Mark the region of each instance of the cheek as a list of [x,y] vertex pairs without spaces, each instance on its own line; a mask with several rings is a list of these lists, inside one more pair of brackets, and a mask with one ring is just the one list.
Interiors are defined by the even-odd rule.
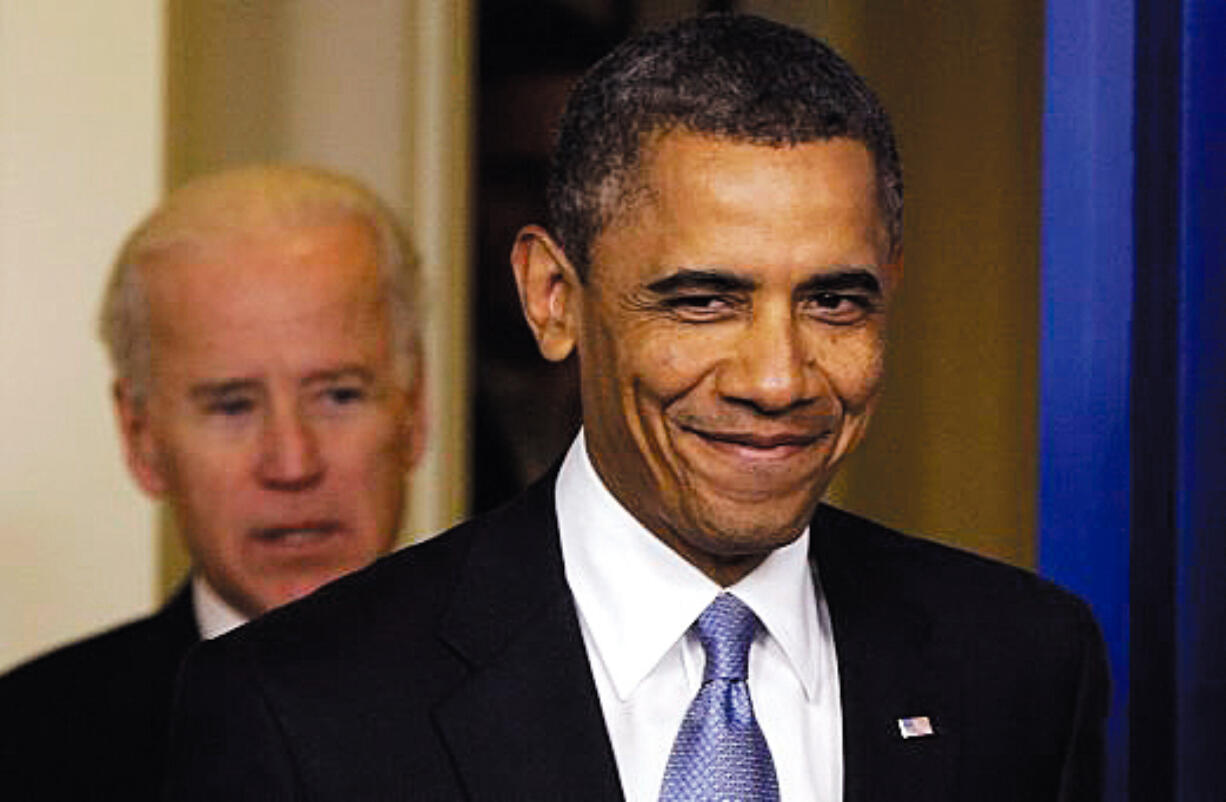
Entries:
[[189,552],[200,560],[232,559],[242,539],[239,535],[251,521],[253,502],[244,462],[233,454],[208,451],[198,447],[174,449],[163,455],[168,487],[163,497],[174,517],[181,537],[186,539]]
[[620,407],[623,395],[628,387],[633,385],[624,374],[626,366],[622,364],[623,352],[619,349],[616,334],[599,321],[585,323],[580,341],[578,353],[581,381],[582,404],[585,411],[585,423],[611,422],[618,417],[607,413]]
[[410,466],[411,456],[405,429],[395,421],[377,433],[360,453],[354,455],[357,476],[352,479],[358,487],[341,488],[341,492],[353,499],[362,499],[353,514],[366,521],[364,529],[370,539],[366,543],[378,553],[386,552],[395,545],[403,518],[406,488],[405,480]]
[[685,397],[702,383],[703,378],[714,371],[728,348],[715,331],[708,329],[688,334],[674,330],[658,335],[645,337],[631,346],[635,349],[634,380],[639,394],[645,396],[645,400],[664,406]]
[[190,442],[179,442],[165,449],[160,456],[169,485],[169,493],[180,497],[197,499],[202,504],[212,504],[222,509],[236,498],[236,493],[250,473],[251,454],[239,443],[222,444],[212,443],[203,438],[195,438]]
[[339,486],[333,489],[352,498],[361,493],[368,498],[372,495],[382,497],[399,492],[409,462],[409,447],[404,428],[394,419],[382,421],[363,432],[346,431],[333,434],[333,447],[328,469],[334,473]]
[[710,351],[716,343],[716,338],[695,336],[690,338],[667,337],[650,364],[656,372],[659,385],[667,395],[675,395],[691,388],[701,376],[705,374],[712,364]]
[[819,348],[818,359],[835,393],[849,410],[859,410],[871,403],[880,388],[884,373],[884,340],[880,333],[865,331],[833,336],[825,340]]

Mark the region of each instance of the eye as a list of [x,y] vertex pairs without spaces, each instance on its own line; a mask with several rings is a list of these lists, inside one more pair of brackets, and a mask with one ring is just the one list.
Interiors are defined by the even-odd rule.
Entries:
[[367,393],[364,388],[354,385],[337,385],[326,388],[322,393],[322,397],[329,405],[340,407],[356,404],[366,399]]
[[721,294],[684,294],[667,298],[663,301],[666,308],[683,319],[699,322],[722,319],[735,311],[738,305],[735,298]]
[[211,402],[206,406],[206,410],[209,414],[224,417],[237,417],[250,413],[255,407],[255,401],[249,397],[239,396],[234,396],[217,399]]
[[873,312],[875,307],[872,299],[867,296],[855,293],[845,293],[829,291],[821,291],[810,296],[805,303],[807,313],[825,322],[836,325],[850,325],[859,322]]

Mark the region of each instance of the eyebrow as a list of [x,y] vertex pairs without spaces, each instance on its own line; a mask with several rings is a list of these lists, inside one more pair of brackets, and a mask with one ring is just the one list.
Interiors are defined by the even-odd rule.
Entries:
[[254,379],[229,379],[227,380],[201,382],[194,385],[189,389],[189,396],[200,401],[208,401],[228,395],[258,389],[260,383]]
[[338,368],[316,371],[309,374],[300,382],[305,385],[334,382],[344,380],[354,379],[367,384],[374,382],[374,374],[369,368],[359,365],[351,365]]
[[840,292],[852,290],[858,290],[874,295],[881,295],[881,285],[876,275],[870,269],[859,267],[847,267],[831,272],[812,276],[797,287],[797,294],[809,294],[823,292]]
[[[189,396],[204,402],[231,394],[259,390],[263,384],[261,380],[253,378],[238,378],[199,382],[189,389]],[[307,385],[333,382],[348,379],[356,379],[365,383],[373,382],[373,375],[369,369],[357,365],[312,372],[300,381],[300,385]]]
[[[688,291],[719,292],[741,292],[753,290],[758,284],[752,279],[723,270],[685,268],[648,284],[646,288],[654,293],[665,295]],[[856,290],[880,296],[882,286],[873,271],[864,267],[841,267],[835,270],[811,276],[796,288],[797,294],[809,294],[817,292],[838,292]]]
[[754,281],[730,272],[715,270],[685,268],[648,284],[645,289],[658,294],[665,295],[687,291],[722,292],[735,292],[752,290],[756,285]]

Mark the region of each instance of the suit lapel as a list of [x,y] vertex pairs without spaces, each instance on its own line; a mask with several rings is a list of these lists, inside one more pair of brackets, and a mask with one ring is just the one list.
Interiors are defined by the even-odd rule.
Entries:
[[[883,542],[881,532],[858,520],[824,507],[814,519],[812,541],[820,582],[830,609],[836,645],[843,717],[845,801],[892,799],[944,801],[954,798],[953,780],[954,762],[958,753],[960,664],[954,655],[941,653],[933,647],[933,623],[921,600],[908,596],[905,563],[894,554],[897,543]],[[899,721],[912,719],[914,736],[904,738]],[[927,735],[922,719],[926,719],[934,733]]]
[[548,475],[511,507],[491,517],[474,541],[462,583],[441,628],[440,637],[469,664],[470,674],[454,695],[435,710],[435,720],[472,800],[580,798],[588,800],[622,800],[617,772],[569,589],[565,583],[553,504],[554,475]]
[[153,616],[163,636],[179,650],[184,651],[202,638],[201,637],[195,613],[191,587],[191,576],[183,581],[175,592]]

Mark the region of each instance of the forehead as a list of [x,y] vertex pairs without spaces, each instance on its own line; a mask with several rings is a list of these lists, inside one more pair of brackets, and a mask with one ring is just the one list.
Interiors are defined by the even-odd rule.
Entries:
[[857,249],[856,258],[863,263],[876,263],[884,259],[885,231],[876,201],[874,164],[868,149],[858,141],[840,138],[784,146],[764,145],[685,132],[671,132],[658,136],[645,147],[634,187],[594,243],[593,262],[597,273],[603,257],[632,239],[640,253],[666,258],[672,253],[689,258],[734,258],[747,261],[744,265],[827,259],[837,250]]
[[236,224],[231,227],[202,226],[198,231],[190,229],[155,244],[149,254],[141,260],[141,276],[144,284],[160,294],[173,293],[175,288],[203,285],[220,281],[246,283],[260,282],[294,284],[293,273],[299,272],[301,277],[331,275],[355,274],[374,264],[376,245],[373,232],[365,222],[355,217],[338,217],[327,221],[277,224]]
[[260,230],[180,244],[163,251],[143,265],[154,355],[171,350],[182,357],[207,361],[220,367],[220,363],[254,363],[265,357],[283,360],[317,350],[321,358],[381,334],[385,321],[374,238],[368,227],[352,219],[327,224]]

